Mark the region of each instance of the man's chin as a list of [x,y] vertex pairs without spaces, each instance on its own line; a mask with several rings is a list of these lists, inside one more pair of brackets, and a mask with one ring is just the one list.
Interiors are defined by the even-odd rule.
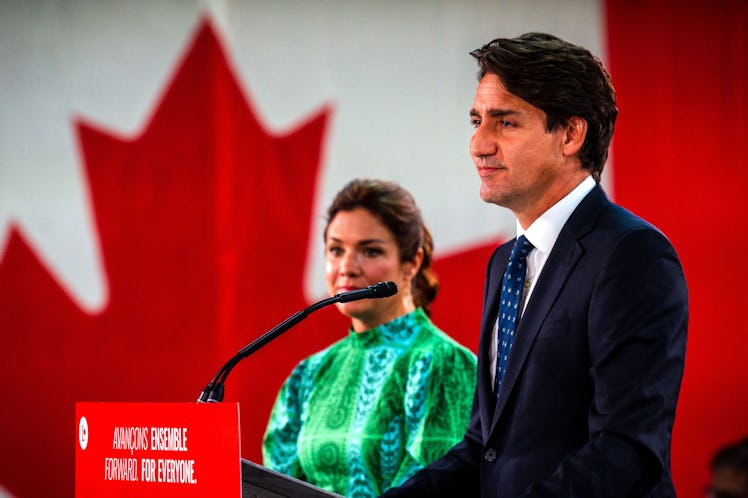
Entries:
[[480,190],[480,197],[484,202],[498,205],[503,207],[504,196],[499,193],[495,188],[489,187],[483,184]]

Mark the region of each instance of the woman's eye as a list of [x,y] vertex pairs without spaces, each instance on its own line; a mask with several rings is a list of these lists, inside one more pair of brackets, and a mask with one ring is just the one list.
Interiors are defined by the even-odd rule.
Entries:
[[334,256],[340,256],[342,253],[342,249],[338,247],[334,246],[330,246],[327,250],[328,253]]
[[382,254],[381,250],[377,248],[367,248],[365,249],[364,250],[364,254],[368,257],[373,257],[378,256]]

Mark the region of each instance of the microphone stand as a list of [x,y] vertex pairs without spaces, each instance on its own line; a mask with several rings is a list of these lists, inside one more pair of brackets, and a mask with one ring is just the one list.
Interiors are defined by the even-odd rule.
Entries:
[[203,390],[197,400],[198,403],[222,402],[224,395],[224,384],[230,372],[239,362],[252,354],[303,320],[311,313],[336,302],[346,302],[366,298],[378,298],[392,296],[398,291],[395,282],[380,282],[364,289],[338,294],[332,297],[324,299],[294,314],[243,348],[221,367],[218,372]]

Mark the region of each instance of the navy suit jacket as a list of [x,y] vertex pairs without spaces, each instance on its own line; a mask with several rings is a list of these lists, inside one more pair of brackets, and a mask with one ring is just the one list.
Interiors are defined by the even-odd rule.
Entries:
[[419,472],[402,486],[385,493],[385,497],[584,497],[675,496],[670,473],[670,440],[684,364],[688,310],[686,281],[674,248],[658,229],[609,201],[599,185],[586,196],[563,227],[533,290],[517,329],[498,400],[492,389],[489,353],[493,325],[498,311],[499,288],[514,240],[497,248],[488,263],[478,359],[478,379],[469,427],[463,440],[443,457]]

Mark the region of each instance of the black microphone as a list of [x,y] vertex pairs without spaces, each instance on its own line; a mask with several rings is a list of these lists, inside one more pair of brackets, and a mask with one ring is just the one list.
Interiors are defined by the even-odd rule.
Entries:
[[382,298],[391,296],[397,293],[397,286],[394,282],[386,281],[374,284],[362,289],[341,293],[334,296],[337,300],[337,302],[343,303],[368,298]]
[[203,390],[197,399],[197,403],[210,402],[222,402],[224,395],[224,384],[229,373],[241,360],[249,356],[304,319],[311,313],[331,304],[338,302],[344,303],[369,298],[382,298],[391,296],[397,293],[397,285],[391,280],[374,284],[362,289],[337,294],[329,298],[320,301],[296,313],[242,349],[223,365],[213,379]]

